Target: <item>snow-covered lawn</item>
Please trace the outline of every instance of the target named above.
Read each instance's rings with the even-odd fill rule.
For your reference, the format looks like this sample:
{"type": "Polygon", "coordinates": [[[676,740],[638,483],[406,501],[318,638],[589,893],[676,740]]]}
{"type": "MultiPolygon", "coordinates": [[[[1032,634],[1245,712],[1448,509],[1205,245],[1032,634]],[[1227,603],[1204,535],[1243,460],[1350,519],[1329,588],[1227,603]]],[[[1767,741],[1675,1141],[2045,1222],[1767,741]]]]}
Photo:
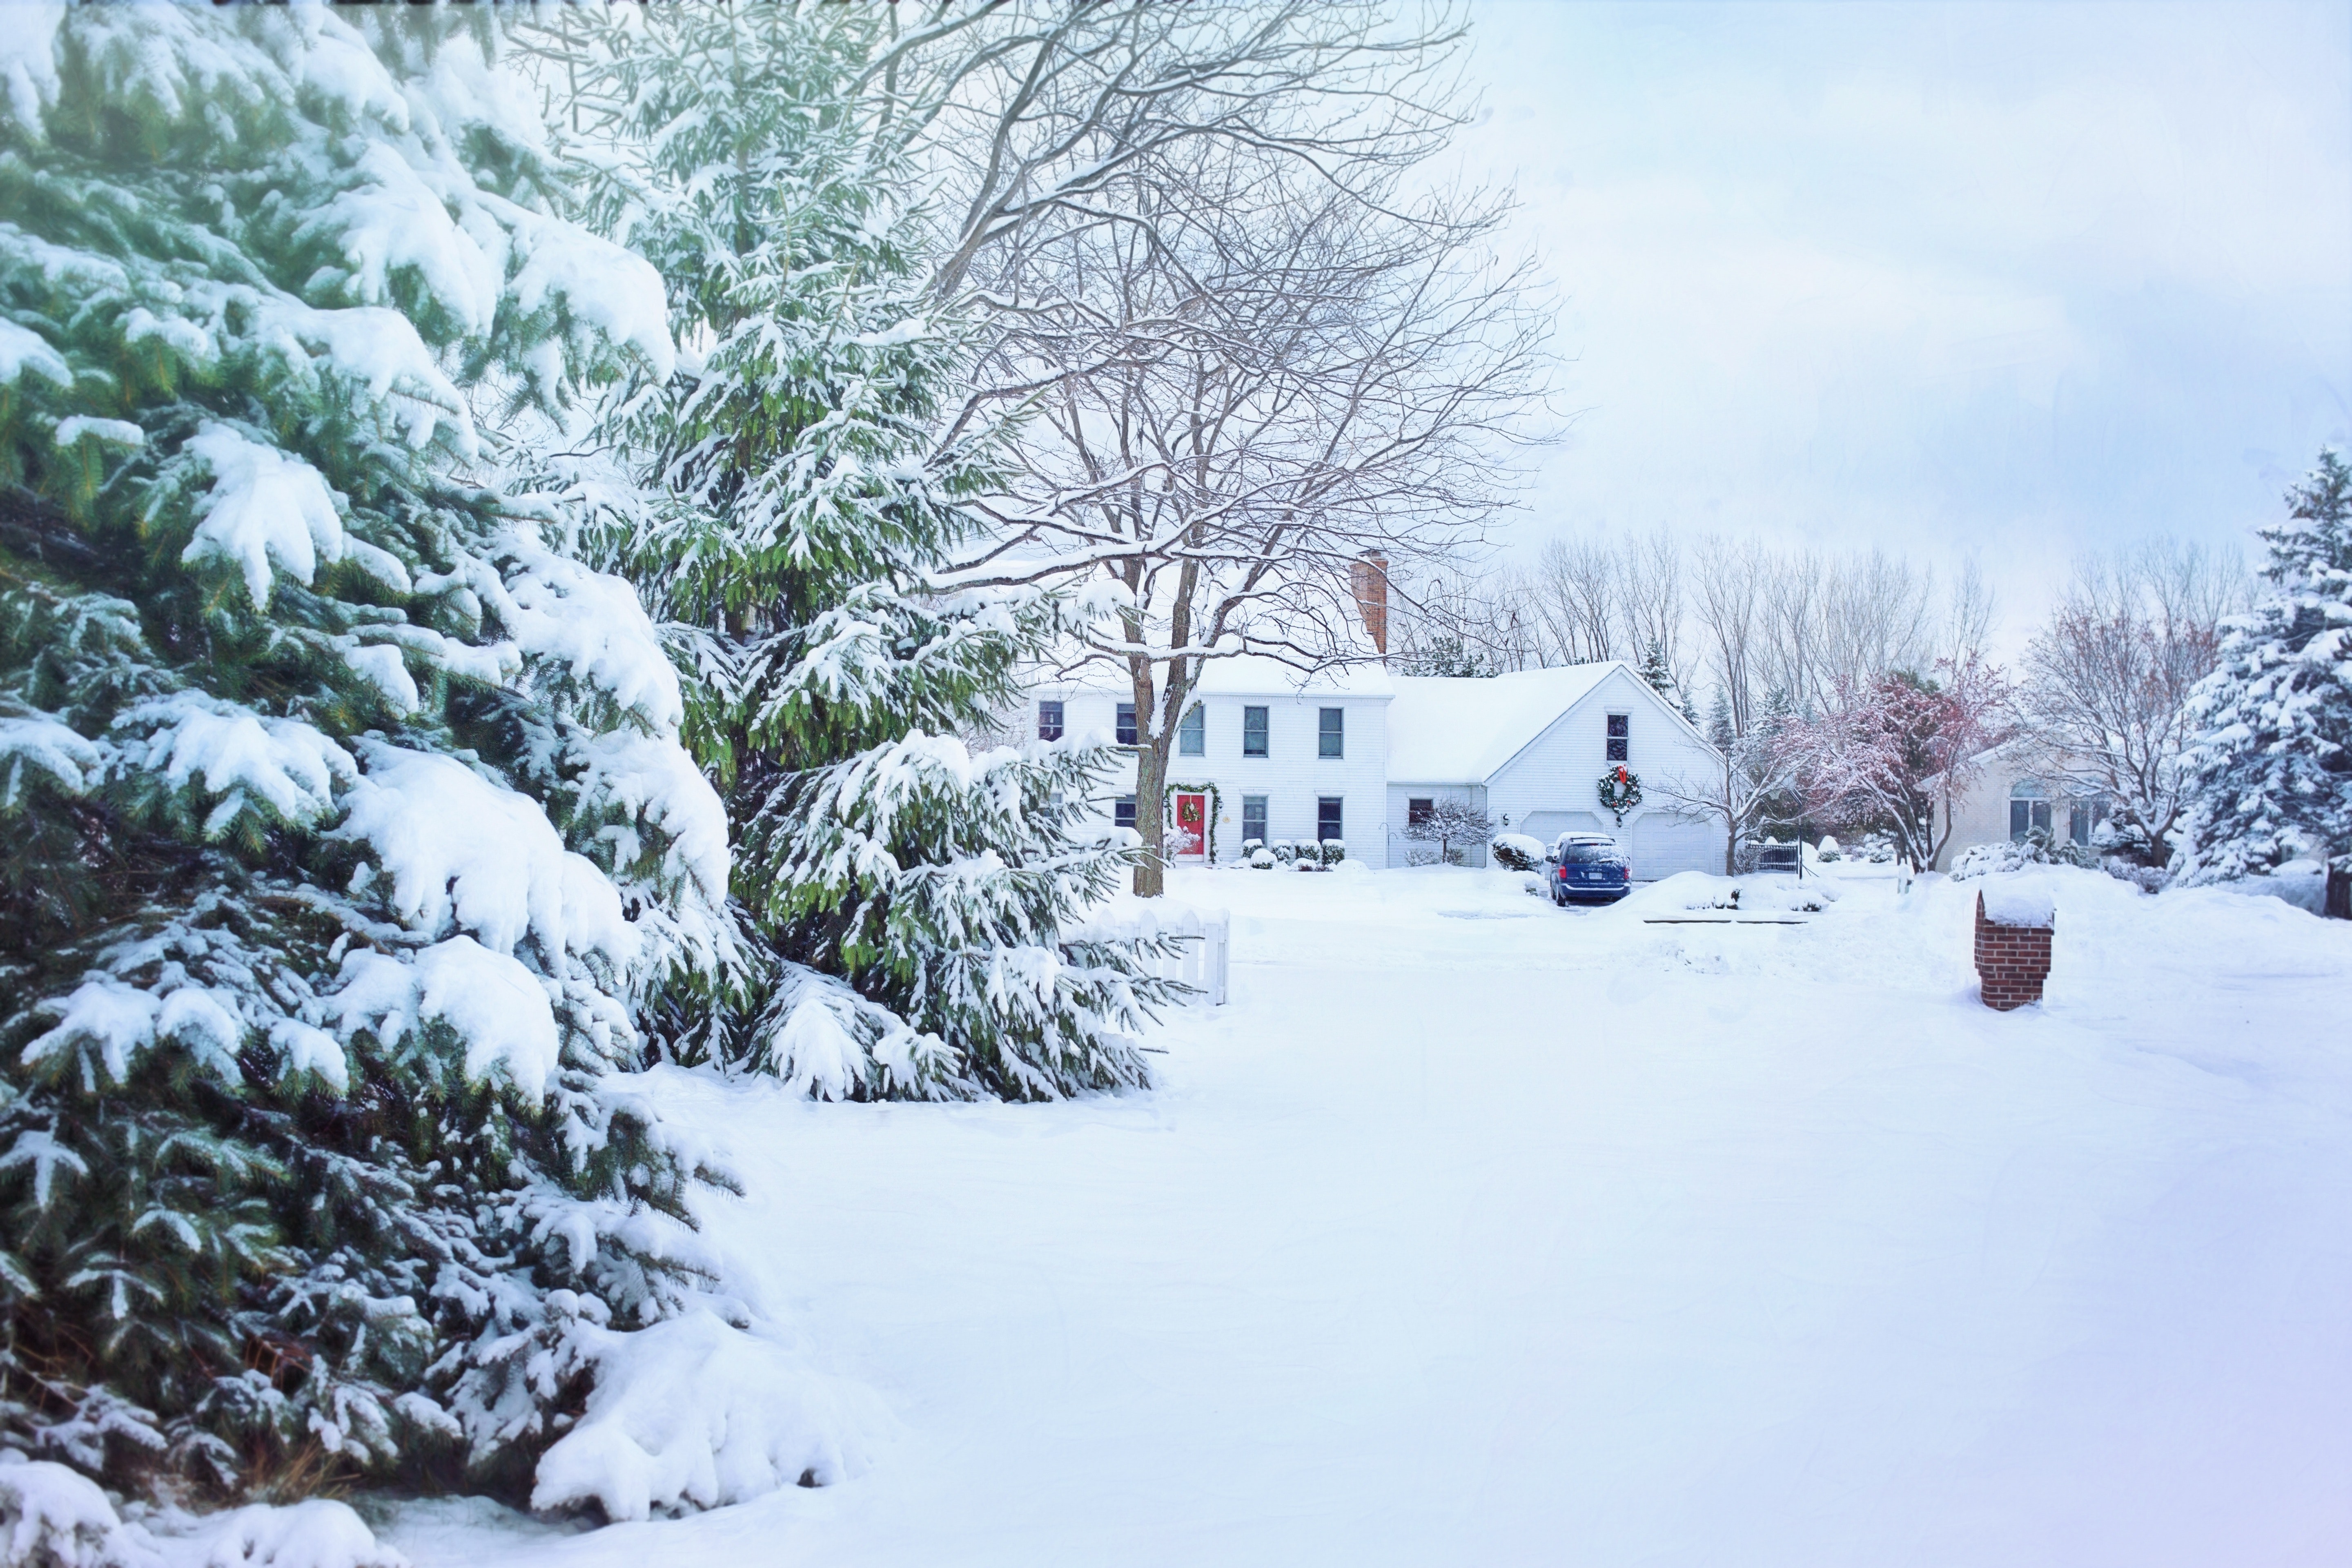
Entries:
{"type": "Polygon", "coordinates": [[[1809,926],[1650,926],[1637,908],[1560,912],[1502,872],[1180,873],[1175,897],[1233,909],[1233,1004],[1162,1029],[1164,1088],[1150,1096],[1046,1107],[810,1107],[765,1087],[667,1074],[664,1102],[730,1144],[751,1192],[708,1205],[711,1233],[824,1370],[875,1389],[890,1412],[858,1479],[689,1518],[583,1532],[541,1526],[478,1503],[408,1504],[387,1537],[424,1564],[2337,1564],[2352,1559],[2352,931],[2263,900],[2210,892],[2145,898],[2093,873],[2060,873],[2055,970],[2045,1006],[2000,1016],[1975,1001],[1967,886],[1858,878],[1809,926]]]}

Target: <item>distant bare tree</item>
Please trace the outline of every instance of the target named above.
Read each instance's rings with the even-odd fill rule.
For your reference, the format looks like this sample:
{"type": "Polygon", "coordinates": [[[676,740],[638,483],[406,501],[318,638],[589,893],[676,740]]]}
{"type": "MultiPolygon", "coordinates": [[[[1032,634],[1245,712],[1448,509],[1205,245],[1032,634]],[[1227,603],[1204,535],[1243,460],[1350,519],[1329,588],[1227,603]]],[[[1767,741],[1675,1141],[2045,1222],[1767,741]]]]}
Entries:
{"type": "Polygon", "coordinates": [[[1714,535],[1701,542],[1693,553],[1691,605],[1700,642],[1726,700],[1733,735],[1747,735],[1761,710],[1764,649],[1764,601],[1771,577],[1769,560],[1755,541],[1733,542],[1714,535]]]}
{"type": "Polygon", "coordinates": [[[2079,792],[2103,794],[2113,803],[2113,847],[2142,865],[2162,865],[2170,855],[2170,839],[2189,803],[2184,752],[2198,731],[2186,702],[2190,690],[2217,661],[2220,618],[2246,604],[2251,580],[2241,556],[2162,540],[2134,549],[2088,558],[2079,563],[2069,590],[2029,647],[2022,705],[2026,727],[2046,753],[2044,764],[2079,792]]]}

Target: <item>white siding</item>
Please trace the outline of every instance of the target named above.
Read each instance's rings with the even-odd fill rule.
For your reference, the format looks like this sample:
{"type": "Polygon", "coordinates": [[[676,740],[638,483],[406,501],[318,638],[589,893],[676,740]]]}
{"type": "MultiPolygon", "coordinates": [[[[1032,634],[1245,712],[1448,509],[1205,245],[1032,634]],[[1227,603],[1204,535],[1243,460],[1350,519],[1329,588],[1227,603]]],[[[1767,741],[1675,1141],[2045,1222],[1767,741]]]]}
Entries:
{"type": "MultiPolygon", "coordinates": [[[[1213,783],[1218,788],[1220,814],[1213,835],[1218,860],[1228,864],[1240,858],[1243,796],[1262,794],[1267,800],[1269,838],[1295,841],[1317,837],[1318,798],[1332,795],[1343,800],[1343,828],[1348,855],[1374,868],[1385,867],[1390,826],[1385,773],[1387,698],[1309,693],[1255,696],[1214,694],[1203,698],[1205,755],[1187,758],[1173,745],[1168,765],[1170,784],[1213,783]],[[1265,706],[1268,711],[1268,756],[1262,758],[1242,756],[1244,706],[1265,706]],[[1320,709],[1336,706],[1345,712],[1345,755],[1338,760],[1318,756],[1320,709]]],[[[1035,736],[1035,701],[1058,697],[1065,702],[1066,733],[1079,737],[1097,731],[1106,742],[1114,738],[1118,696],[1103,689],[1043,688],[1032,693],[1025,735],[1035,736]]],[[[1108,817],[1113,798],[1134,791],[1134,763],[1128,762],[1107,790],[1101,811],[1108,817]]]]}
{"type": "MultiPolygon", "coordinates": [[[[1449,800],[1476,807],[1486,805],[1486,791],[1483,786],[1391,784],[1387,793],[1387,864],[1394,867],[1411,864],[1411,857],[1416,850],[1436,853],[1435,843],[1414,841],[1402,837],[1409,823],[1409,802],[1414,798],[1449,800]]],[[[1472,847],[1465,861],[1473,866],[1486,865],[1486,846],[1482,843],[1472,847]]]]}
{"type": "Polygon", "coordinates": [[[1488,780],[1488,807],[1499,831],[1530,831],[1529,824],[1538,825],[1538,837],[1558,837],[1541,830],[1556,821],[1569,824],[1557,831],[1589,830],[1578,818],[1587,816],[1633,853],[1636,878],[1646,880],[1686,869],[1722,871],[1722,836],[1703,819],[1679,818],[1665,809],[1655,791],[1620,825],[1598,805],[1597,783],[1606,768],[1606,717],[1612,710],[1630,716],[1628,766],[1650,786],[1678,774],[1700,781],[1717,764],[1716,753],[1634,676],[1622,669],[1613,672],[1488,780]]]}

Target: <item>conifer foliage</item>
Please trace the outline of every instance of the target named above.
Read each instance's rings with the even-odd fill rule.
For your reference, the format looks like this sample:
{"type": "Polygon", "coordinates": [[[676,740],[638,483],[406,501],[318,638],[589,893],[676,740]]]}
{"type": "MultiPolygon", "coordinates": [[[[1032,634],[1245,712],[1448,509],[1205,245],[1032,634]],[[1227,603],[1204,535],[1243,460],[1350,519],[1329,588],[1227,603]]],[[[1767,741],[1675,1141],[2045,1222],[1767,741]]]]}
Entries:
{"type": "Polygon", "coordinates": [[[1148,1081],[1132,1034],[1167,987],[1145,973],[1132,944],[1059,934],[1084,907],[1114,889],[1132,855],[1115,832],[1084,826],[1110,754],[1077,740],[971,752],[961,738],[1019,699],[1014,668],[1062,629],[1058,604],[1037,592],[941,593],[928,577],[972,527],[962,501],[996,483],[988,429],[940,431],[941,396],[971,358],[964,325],[927,290],[918,260],[926,229],[906,136],[928,108],[893,97],[889,8],[809,5],[766,9],[685,7],[559,19],[552,41],[603,148],[598,184],[609,235],[651,258],[668,284],[672,330],[700,359],[614,411],[609,447],[633,464],[607,514],[613,560],[641,585],[688,679],[690,743],[724,792],[737,837],[736,885],[751,959],[715,1006],[678,1005],[677,1050],[755,1063],[820,1098],[1052,1097],[1148,1081]]]}
{"type": "Polygon", "coordinates": [[[2183,869],[2193,880],[2263,873],[2305,856],[2326,862],[2328,912],[2352,919],[2352,468],[2340,451],[2327,449],[2306,479],[2288,491],[2289,518],[2261,530],[2271,557],[2263,575],[2271,585],[2252,612],[2226,623],[2218,666],[2191,696],[2191,710],[2204,731],[2195,754],[2194,851],[2183,869]]]}
{"type": "Polygon", "coordinates": [[[361,29],[322,10],[138,5],[25,11],[0,131],[0,1444],[122,1479],[160,1469],[233,1490],[285,1466],[525,1485],[532,1455],[562,1430],[592,1371],[582,1340],[671,1315],[698,1286],[683,1194],[706,1170],[617,1075],[642,1049],[632,1018],[648,984],[723,952],[727,839],[719,804],[680,746],[680,689],[631,589],[566,555],[570,509],[501,482],[509,465],[476,409],[553,408],[591,383],[672,367],[659,280],[647,263],[555,216],[547,154],[503,71],[490,21],[415,11],[361,29]]]}

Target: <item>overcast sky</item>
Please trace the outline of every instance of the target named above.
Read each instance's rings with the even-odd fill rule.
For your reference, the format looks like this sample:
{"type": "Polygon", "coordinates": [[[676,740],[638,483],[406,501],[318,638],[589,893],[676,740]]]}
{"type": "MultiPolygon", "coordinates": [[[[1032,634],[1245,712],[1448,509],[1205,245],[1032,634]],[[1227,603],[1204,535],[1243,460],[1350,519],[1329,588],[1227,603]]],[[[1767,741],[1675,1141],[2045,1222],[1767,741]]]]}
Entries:
{"type": "Polygon", "coordinates": [[[1563,0],[1473,0],[1474,76],[1487,109],[1461,148],[1473,175],[1516,184],[1524,205],[1514,238],[1537,249],[1559,294],[1564,405],[1577,413],[1569,440],[1549,454],[1514,541],[1664,524],[1848,547],[1882,543],[1945,561],[1975,547],[2015,620],[2032,617],[2079,548],[2155,533],[2242,542],[2325,442],[2352,437],[2352,3],[2304,5],[1570,4],[1563,0]]]}

